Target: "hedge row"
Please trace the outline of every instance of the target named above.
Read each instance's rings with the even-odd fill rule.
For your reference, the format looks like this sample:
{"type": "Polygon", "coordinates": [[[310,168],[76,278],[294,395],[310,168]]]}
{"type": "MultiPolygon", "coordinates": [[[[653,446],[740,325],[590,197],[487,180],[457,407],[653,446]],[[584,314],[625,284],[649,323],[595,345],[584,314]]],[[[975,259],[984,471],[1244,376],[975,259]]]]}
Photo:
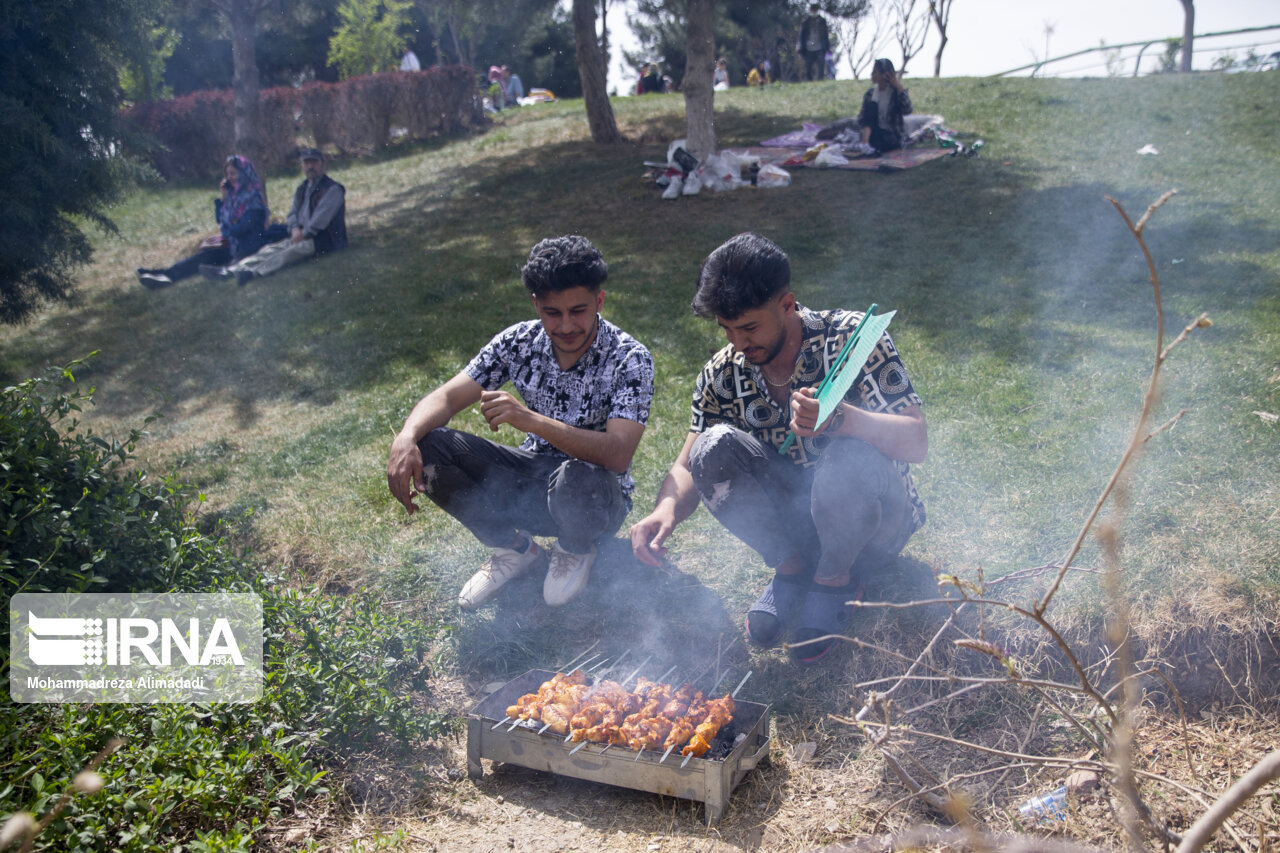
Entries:
{"type": "MultiPolygon", "coordinates": [[[[391,72],[353,78],[337,83],[314,82],[298,87],[276,87],[260,91],[257,151],[245,152],[264,171],[293,164],[300,146],[313,145],[342,153],[367,153],[389,145],[394,132],[413,140],[462,131],[481,124],[485,119],[473,72],[459,65],[414,72],[391,72]]],[[[232,92],[228,90],[196,92],[173,100],[134,105],[125,111],[125,119],[160,143],[146,158],[165,178],[206,178],[217,174],[228,154],[235,153],[232,92]]]]}

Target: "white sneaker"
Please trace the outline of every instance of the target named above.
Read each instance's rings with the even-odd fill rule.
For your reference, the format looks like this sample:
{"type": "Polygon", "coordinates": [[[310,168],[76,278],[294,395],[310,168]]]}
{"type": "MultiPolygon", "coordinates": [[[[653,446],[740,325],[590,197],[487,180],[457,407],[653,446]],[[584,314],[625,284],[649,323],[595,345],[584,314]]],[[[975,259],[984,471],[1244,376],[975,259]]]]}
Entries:
{"type": "Polygon", "coordinates": [[[670,182],[662,194],[662,198],[666,200],[678,199],[681,194],[684,182],[682,176],[676,175],[671,177],[670,182]]]}
{"type": "Polygon", "coordinates": [[[544,599],[549,606],[561,606],[576,597],[585,587],[589,576],[589,572],[597,553],[593,545],[587,554],[576,554],[565,550],[557,543],[552,549],[549,568],[544,584],[544,599]]]}
{"type": "Polygon", "coordinates": [[[466,583],[459,594],[458,603],[463,610],[471,611],[480,607],[491,599],[505,583],[524,572],[543,558],[544,553],[530,537],[530,546],[526,552],[522,554],[514,549],[496,548],[486,563],[466,583]]]}

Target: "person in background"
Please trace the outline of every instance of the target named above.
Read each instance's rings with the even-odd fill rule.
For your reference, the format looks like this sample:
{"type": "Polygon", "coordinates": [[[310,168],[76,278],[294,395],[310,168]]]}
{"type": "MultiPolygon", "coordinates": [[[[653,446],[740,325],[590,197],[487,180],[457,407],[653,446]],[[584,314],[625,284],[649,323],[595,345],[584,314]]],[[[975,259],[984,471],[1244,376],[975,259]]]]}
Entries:
{"type": "Polygon", "coordinates": [[[760,59],[754,67],[749,72],[747,76],[747,85],[750,87],[762,87],[768,85],[771,81],[768,61],[764,59],[760,59]]]}
{"type": "Polygon", "coordinates": [[[925,460],[929,439],[919,400],[889,334],[882,334],[871,357],[858,370],[855,380],[828,420],[818,424],[819,404],[815,391],[864,314],[846,310],[811,310],[799,304],[791,290],[789,258],[780,247],[756,233],[742,233],[717,248],[703,262],[692,307],[696,315],[715,317],[729,342],[702,367],[692,393],[692,418],[686,441],[660,487],[654,510],[630,528],[632,548],[641,563],[661,565],[668,537],[702,503],[721,524],[759,554],[774,576],[747,614],[747,636],[756,646],[773,647],[794,627],[795,661],[812,664],[827,654],[837,641],[813,639],[841,633],[850,613],[847,602],[861,598],[866,581],[892,561],[926,518],[908,464],[925,460]]]}
{"type": "Polygon", "coordinates": [[[825,59],[830,48],[828,28],[827,23],[820,13],[819,3],[810,3],[809,14],[802,23],[797,44],[797,50],[804,59],[806,80],[811,81],[824,79],[826,67],[825,59]]]}
{"type": "Polygon", "coordinates": [[[343,249],[347,243],[345,220],[345,188],[326,174],[324,155],[318,149],[308,148],[301,152],[300,157],[305,179],[297,188],[286,222],[289,232],[289,237],[265,246],[258,252],[226,266],[202,264],[199,269],[202,275],[217,280],[235,279],[241,286],[256,277],[270,275],[286,267],[314,257],[343,249]]]}
{"type": "Polygon", "coordinates": [[[419,59],[410,48],[406,47],[401,60],[399,68],[402,71],[421,71],[419,59]]]}
{"type": "Polygon", "coordinates": [[[546,560],[546,551],[532,537],[555,536],[542,593],[548,606],[565,605],[584,589],[601,540],[614,535],[629,511],[634,484],[628,470],[650,414],[654,380],[653,357],[643,345],[601,316],[608,268],[599,250],[584,237],[572,235],[542,240],[533,247],[520,275],[539,318],[518,323],[499,333],[455,376],[419,400],[391,445],[387,469],[388,488],[410,515],[418,508],[413,501],[420,493],[457,520],[494,552],[462,588],[457,602],[463,610],[475,610],[491,599],[505,583],[546,560]],[[527,434],[519,449],[447,427],[453,417],[476,402],[493,432],[505,423],[527,434]],[[501,389],[510,382],[520,397],[501,389]]]}
{"type": "Polygon", "coordinates": [[[491,66],[488,72],[487,77],[489,85],[487,91],[495,111],[501,111],[506,105],[506,100],[501,68],[497,66],[491,66]]]}
{"type": "Polygon", "coordinates": [[[640,95],[644,94],[644,81],[648,73],[649,67],[649,63],[645,63],[640,66],[634,92],[635,95],[640,95]]]}
{"type": "Polygon", "coordinates": [[[873,85],[864,95],[861,110],[858,117],[863,142],[869,145],[880,153],[901,149],[905,143],[905,127],[904,116],[910,114],[913,108],[908,92],[903,86],[891,60],[883,58],[874,61],[871,78],[873,85]]]}
{"type": "Polygon", "coordinates": [[[665,85],[658,63],[652,62],[647,65],[648,70],[642,80],[642,87],[643,93],[661,93],[665,91],[665,85]]]}
{"type": "Polygon", "coordinates": [[[723,57],[717,60],[713,76],[713,89],[717,91],[722,91],[727,90],[730,86],[729,74],[727,70],[727,61],[723,57]]]}
{"type": "Polygon", "coordinates": [[[837,76],[837,72],[834,55],[829,50],[824,56],[826,78],[834,80],[837,76]]]}
{"type": "Polygon", "coordinates": [[[220,196],[214,199],[215,215],[220,231],[219,237],[206,239],[196,253],[166,268],[137,268],[136,273],[141,285],[153,289],[164,288],[198,273],[202,265],[225,265],[256,252],[267,242],[264,233],[269,216],[265,188],[250,160],[240,155],[231,155],[224,162],[224,177],[220,184],[220,196]]]}
{"type": "Polygon", "coordinates": [[[510,71],[505,65],[501,67],[503,82],[505,101],[508,106],[515,106],[519,105],[519,100],[524,97],[525,93],[522,81],[520,77],[510,71]]]}

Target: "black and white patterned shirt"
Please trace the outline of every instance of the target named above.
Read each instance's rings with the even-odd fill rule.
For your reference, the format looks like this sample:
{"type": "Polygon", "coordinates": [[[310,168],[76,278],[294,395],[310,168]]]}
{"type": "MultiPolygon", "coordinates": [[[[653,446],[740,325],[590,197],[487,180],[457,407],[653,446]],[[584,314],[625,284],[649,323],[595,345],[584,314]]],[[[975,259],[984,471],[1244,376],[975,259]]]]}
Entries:
{"type": "MultiPolygon", "coordinates": [[[[649,416],[654,384],[654,364],[648,349],[601,316],[595,341],[571,369],[560,369],[550,339],[538,319],[515,324],[495,336],[463,370],[487,391],[497,390],[510,380],[527,408],[573,427],[604,432],[609,419],[621,418],[645,424],[649,416]]],[[[520,448],[535,452],[568,456],[537,435],[529,433],[520,448]]],[[[617,475],[624,495],[630,496],[635,487],[629,472],[617,475]]]]}
{"type": "MultiPolygon", "coordinates": [[[[692,403],[691,432],[698,433],[722,422],[749,433],[763,443],[781,449],[789,430],[790,408],[775,401],[768,393],[761,370],[728,344],[710,359],[697,377],[692,403]]],[[[803,325],[803,337],[791,383],[792,392],[805,387],[817,387],[821,382],[865,312],[841,310],[812,311],[797,303],[796,308],[803,325]]],[[[911,384],[891,337],[884,333],[843,400],[867,411],[896,413],[922,403],[911,384]]],[[[832,439],[824,435],[795,439],[787,454],[793,463],[807,467],[815,464],[832,439]]],[[[917,529],[925,523],[925,512],[907,463],[895,460],[895,466],[903,476],[917,529]]]]}

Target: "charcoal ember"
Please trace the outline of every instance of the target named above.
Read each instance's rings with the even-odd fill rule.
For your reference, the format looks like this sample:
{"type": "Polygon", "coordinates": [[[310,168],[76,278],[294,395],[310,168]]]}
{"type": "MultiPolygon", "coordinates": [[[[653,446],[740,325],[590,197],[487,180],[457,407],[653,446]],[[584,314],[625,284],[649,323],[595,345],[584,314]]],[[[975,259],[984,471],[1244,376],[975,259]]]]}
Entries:
{"type": "Polygon", "coordinates": [[[717,734],[704,758],[712,760],[724,760],[732,751],[739,731],[735,720],[730,720],[730,722],[723,726],[717,734]]]}

